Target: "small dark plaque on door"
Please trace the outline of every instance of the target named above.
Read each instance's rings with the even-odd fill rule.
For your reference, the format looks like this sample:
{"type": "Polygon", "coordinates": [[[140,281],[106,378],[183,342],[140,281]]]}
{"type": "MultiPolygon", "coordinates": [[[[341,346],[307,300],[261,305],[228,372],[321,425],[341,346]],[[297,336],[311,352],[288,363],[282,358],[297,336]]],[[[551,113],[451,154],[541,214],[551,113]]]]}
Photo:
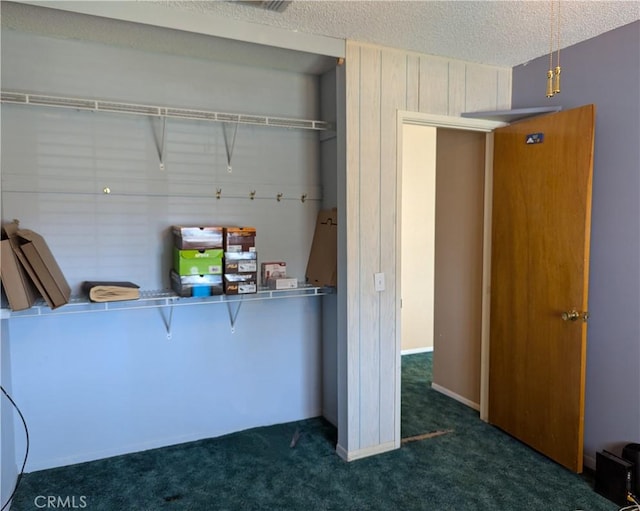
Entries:
{"type": "Polygon", "coordinates": [[[526,135],[526,144],[538,144],[543,142],[544,138],[544,134],[542,133],[534,133],[526,135]]]}

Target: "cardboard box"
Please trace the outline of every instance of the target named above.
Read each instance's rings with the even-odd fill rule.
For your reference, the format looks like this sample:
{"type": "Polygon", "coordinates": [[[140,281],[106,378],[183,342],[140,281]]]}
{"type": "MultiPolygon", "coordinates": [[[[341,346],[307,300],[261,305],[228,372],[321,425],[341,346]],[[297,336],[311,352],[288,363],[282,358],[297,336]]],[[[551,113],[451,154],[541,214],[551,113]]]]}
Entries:
{"type": "Polygon", "coordinates": [[[55,309],[69,302],[71,290],[61,270],[43,237],[33,231],[25,229],[17,229],[19,249],[16,253],[18,257],[51,309],[55,309]],[[20,255],[24,255],[24,260],[20,255]]]}
{"type": "Polygon", "coordinates": [[[177,248],[182,249],[219,249],[223,248],[223,227],[210,226],[206,227],[176,226],[172,226],[172,230],[174,237],[174,243],[177,248]]]}
{"type": "Polygon", "coordinates": [[[269,280],[272,279],[286,278],[286,262],[279,261],[277,262],[265,262],[261,263],[261,284],[266,287],[269,286],[269,280]]]}
{"type": "Polygon", "coordinates": [[[308,283],[315,286],[326,286],[335,287],[337,284],[337,229],[338,227],[337,208],[321,210],[318,214],[315,230],[305,275],[308,283]]]}
{"type": "Polygon", "coordinates": [[[257,273],[257,252],[225,252],[224,259],[224,274],[237,273],[257,273]]]}
{"type": "Polygon", "coordinates": [[[248,273],[244,274],[224,274],[224,293],[230,295],[249,294],[257,292],[257,273],[248,273]]]}
{"type": "Polygon", "coordinates": [[[268,287],[273,290],[294,289],[298,287],[298,278],[273,278],[268,280],[268,287]]]}
{"type": "Polygon", "coordinates": [[[256,229],[253,227],[226,227],[224,235],[224,248],[225,252],[252,252],[256,251],[255,247],[256,229]]]}
{"type": "Polygon", "coordinates": [[[33,283],[20,262],[13,248],[11,240],[7,239],[0,242],[0,278],[11,310],[16,311],[27,309],[33,306],[39,295],[35,288],[33,283]]]}
{"type": "Polygon", "coordinates": [[[181,276],[188,275],[221,275],[223,266],[223,253],[222,249],[205,249],[195,250],[197,249],[181,250],[174,246],[174,265],[173,269],[181,276]]]}
{"type": "Polygon", "coordinates": [[[223,292],[223,286],[222,275],[192,275],[180,276],[175,270],[171,270],[171,282],[172,288],[180,297],[202,297],[216,295],[221,295],[223,292]]]}

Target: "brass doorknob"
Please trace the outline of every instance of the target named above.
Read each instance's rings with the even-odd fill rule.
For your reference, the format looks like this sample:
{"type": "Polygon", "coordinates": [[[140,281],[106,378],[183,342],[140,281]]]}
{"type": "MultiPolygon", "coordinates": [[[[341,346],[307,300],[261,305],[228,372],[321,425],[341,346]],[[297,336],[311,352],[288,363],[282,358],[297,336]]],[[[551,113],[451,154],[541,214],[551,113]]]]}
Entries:
{"type": "Polygon", "coordinates": [[[576,321],[582,319],[586,323],[589,317],[589,312],[587,311],[581,313],[573,309],[574,310],[567,311],[562,313],[561,316],[564,321],[576,321]]]}

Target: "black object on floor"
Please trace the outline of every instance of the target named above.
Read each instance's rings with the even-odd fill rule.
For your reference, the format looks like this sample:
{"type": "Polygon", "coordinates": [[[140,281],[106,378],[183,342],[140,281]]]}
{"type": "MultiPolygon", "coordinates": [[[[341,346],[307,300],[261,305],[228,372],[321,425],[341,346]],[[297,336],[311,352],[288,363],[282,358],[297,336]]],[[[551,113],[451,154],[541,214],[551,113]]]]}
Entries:
{"type": "Polygon", "coordinates": [[[625,446],[622,451],[622,458],[626,459],[634,464],[631,488],[631,492],[635,495],[636,499],[640,499],[640,443],[630,443],[625,446]]]}
{"type": "Polygon", "coordinates": [[[628,505],[627,496],[631,489],[633,463],[604,450],[596,454],[596,467],[595,490],[596,492],[621,506],[628,505]]]}

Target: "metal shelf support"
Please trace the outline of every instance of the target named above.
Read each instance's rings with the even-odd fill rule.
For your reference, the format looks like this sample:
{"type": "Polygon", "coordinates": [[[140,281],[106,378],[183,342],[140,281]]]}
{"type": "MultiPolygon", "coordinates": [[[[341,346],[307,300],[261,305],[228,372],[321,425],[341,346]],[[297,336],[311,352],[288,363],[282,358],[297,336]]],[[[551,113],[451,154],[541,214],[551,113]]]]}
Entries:
{"type": "MultiPolygon", "coordinates": [[[[165,166],[164,159],[166,144],[166,128],[167,120],[166,116],[162,116],[161,134],[159,142],[156,137],[156,144],[158,152],[159,160],[159,166],[160,170],[165,170],[165,166]]],[[[153,118],[150,119],[153,121],[153,118]]]]}
{"type": "Polygon", "coordinates": [[[171,340],[172,338],[171,325],[172,327],[172,320],[174,308],[172,304],[169,305],[163,308],[162,306],[158,309],[162,318],[167,334],[167,340],[171,340]],[[165,313],[168,308],[168,317],[165,313]]]}
{"type": "Polygon", "coordinates": [[[237,133],[239,123],[237,121],[234,125],[233,133],[230,143],[227,135],[226,124],[222,125],[224,139],[226,152],[227,156],[227,169],[228,173],[232,173],[232,160],[235,144],[237,133]]]}
{"type": "Polygon", "coordinates": [[[242,300],[238,300],[236,305],[235,312],[232,312],[232,306],[230,301],[226,301],[227,308],[229,316],[231,331],[232,334],[235,333],[235,328],[236,320],[243,302],[242,300]]]}

